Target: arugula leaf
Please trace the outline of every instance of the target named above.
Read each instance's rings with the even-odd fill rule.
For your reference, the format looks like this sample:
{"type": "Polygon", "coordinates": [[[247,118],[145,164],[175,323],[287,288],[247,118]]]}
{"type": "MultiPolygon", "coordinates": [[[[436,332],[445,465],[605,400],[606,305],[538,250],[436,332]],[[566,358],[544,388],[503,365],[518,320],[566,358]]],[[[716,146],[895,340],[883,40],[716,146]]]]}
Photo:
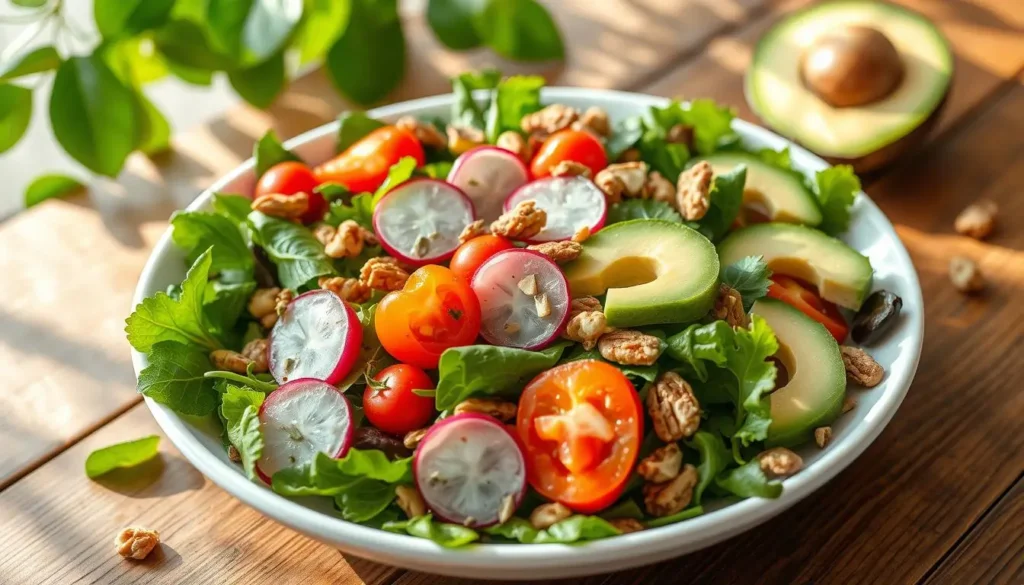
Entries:
{"type": "Polygon", "coordinates": [[[162,341],[151,346],[148,351],[149,365],[139,373],[137,388],[140,393],[162,404],[183,415],[204,416],[214,412],[219,402],[219,397],[212,380],[203,375],[212,368],[206,350],[172,341],[162,341]]]}
{"type": "Polygon", "coordinates": [[[721,281],[741,294],[745,311],[749,312],[755,301],[766,296],[771,283],[770,278],[772,273],[762,256],[748,256],[727,266],[722,269],[721,281]]]}
{"type": "Polygon", "coordinates": [[[745,165],[739,165],[727,173],[714,177],[710,196],[710,206],[705,216],[696,222],[689,222],[690,226],[699,231],[709,239],[714,242],[722,238],[729,230],[739,214],[742,204],[747,169],[745,165]]]}
{"type": "Polygon", "coordinates": [[[215,213],[232,221],[241,228],[241,226],[247,225],[247,217],[251,210],[252,199],[244,195],[221,193],[214,193],[212,200],[212,206],[215,213]]]}
{"type": "Polygon", "coordinates": [[[817,228],[832,236],[844,232],[848,229],[850,220],[850,209],[854,202],[857,193],[861,188],[861,183],[850,165],[839,165],[817,172],[813,184],[813,190],[821,208],[823,220],[817,228]]]}
{"type": "Polygon", "coordinates": [[[698,469],[699,481],[693,492],[693,504],[700,505],[702,496],[707,487],[711,485],[715,479],[731,462],[731,457],[730,453],[719,436],[710,432],[699,430],[690,441],[685,442],[687,446],[698,451],[700,458],[698,469]]]}
{"type": "Polygon", "coordinates": [[[335,274],[335,269],[324,251],[323,245],[315,239],[310,230],[292,222],[269,216],[254,210],[247,218],[253,233],[253,239],[258,245],[262,246],[277,269],[277,276],[283,287],[298,290],[319,276],[335,274]]]}
{"type": "Polygon", "coordinates": [[[228,283],[217,281],[208,282],[204,295],[204,310],[207,320],[221,337],[229,337],[246,308],[249,298],[256,288],[256,283],[252,280],[239,283],[228,283]]]}
{"type": "Polygon", "coordinates": [[[354,111],[350,111],[339,114],[338,121],[339,124],[336,151],[340,153],[345,151],[353,144],[375,130],[384,126],[384,123],[369,117],[364,112],[354,111]]]}
{"type": "Polygon", "coordinates": [[[255,173],[257,180],[268,170],[275,165],[284,162],[293,161],[302,162],[298,156],[285,148],[278,138],[274,130],[271,129],[266,132],[254,146],[253,151],[253,155],[255,166],[255,173]]]}
{"type": "Polygon", "coordinates": [[[634,198],[625,200],[610,207],[608,212],[607,225],[635,219],[660,219],[682,224],[683,220],[677,211],[667,202],[651,199],[644,199],[634,198]]]}
{"type": "Polygon", "coordinates": [[[88,456],[85,462],[85,471],[88,478],[93,479],[116,469],[135,466],[151,459],[157,455],[160,436],[152,435],[144,438],[112,445],[92,451],[88,456]]]}
{"type": "Polygon", "coordinates": [[[485,124],[485,111],[473,98],[472,94],[474,90],[495,89],[501,80],[501,72],[495,69],[486,69],[476,72],[469,72],[461,74],[451,79],[452,89],[455,96],[455,100],[452,105],[451,120],[452,124],[470,126],[484,130],[485,124]]]}
{"type": "Polygon", "coordinates": [[[372,229],[373,205],[374,196],[369,193],[363,193],[352,197],[349,203],[338,200],[331,203],[327,214],[325,218],[325,222],[335,227],[339,225],[344,221],[350,219],[355,221],[367,229],[372,229]]]}
{"type": "Polygon", "coordinates": [[[390,167],[387,177],[377,190],[373,196],[372,203],[373,207],[392,189],[410,179],[413,175],[415,171],[417,163],[416,159],[410,156],[406,156],[390,167]]]}
{"type": "Polygon", "coordinates": [[[334,497],[335,505],[341,513],[343,519],[353,522],[366,522],[376,517],[388,507],[395,499],[395,486],[386,482],[369,479],[360,479],[343,490],[334,497]]]}
{"type": "Polygon", "coordinates": [[[246,475],[250,480],[257,478],[255,464],[262,454],[264,443],[258,416],[259,409],[265,398],[265,394],[247,387],[240,387],[229,384],[221,397],[222,401],[220,413],[223,418],[229,440],[239,452],[246,475]]]}
{"type": "Polygon", "coordinates": [[[681,512],[668,516],[653,519],[646,522],[645,525],[648,528],[654,528],[664,526],[702,515],[704,511],[701,506],[695,506],[682,510],[681,512]]]}
{"type": "Polygon", "coordinates": [[[760,467],[760,463],[755,459],[736,468],[729,470],[718,477],[715,482],[717,486],[731,493],[741,497],[753,497],[776,498],[782,493],[782,483],[777,481],[770,481],[760,467]]]}
{"type": "Polygon", "coordinates": [[[428,514],[405,521],[396,521],[384,523],[382,529],[391,532],[400,533],[404,532],[410,535],[431,540],[443,547],[454,548],[467,545],[479,539],[479,534],[474,530],[464,526],[434,521],[432,515],[428,514]]]}
{"type": "Polygon", "coordinates": [[[773,390],[777,373],[776,365],[768,359],[778,351],[778,343],[774,333],[763,318],[753,314],[751,329],[735,328],[735,351],[729,352],[727,360],[729,368],[737,378],[739,385],[736,417],[738,428],[733,438],[734,455],[737,451],[738,445],[749,446],[752,442],[765,440],[771,421],[769,393],[773,390]]]}
{"type": "Polygon", "coordinates": [[[724,366],[727,360],[726,349],[733,341],[733,333],[731,327],[724,321],[719,320],[706,324],[694,324],[689,326],[683,331],[670,337],[666,341],[666,354],[686,365],[696,378],[701,381],[708,381],[708,372],[705,361],[709,361],[718,366],[724,366]]]}
{"type": "Polygon", "coordinates": [[[451,348],[442,353],[438,366],[439,374],[435,403],[438,411],[452,408],[473,395],[502,396],[508,397],[517,395],[527,381],[540,372],[553,366],[572,342],[560,341],[540,351],[484,345],[475,345],[451,348]]]}
{"type": "Polygon", "coordinates": [[[573,515],[552,525],[548,529],[538,530],[533,527],[529,521],[518,517],[513,517],[504,523],[483,529],[487,535],[497,536],[527,544],[567,544],[581,541],[594,540],[618,535],[622,533],[606,520],[598,516],[573,515]]]}
{"type": "Polygon", "coordinates": [[[187,344],[196,344],[208,350],[218,349],[223,345],[210,333],[203,311],[204,292],[212,259],[212,249],[208,249],[199,256],[187,273],[181,285],[180,297],[176,300],[161,291],[143,300],[126,321],[126,332],[129,343],[139,352],[148,353],[158,342],[171,341],[187,344]]]}
{"type": "Polygon", "coordinates": [[[231,220],[219,214],[199,211],[177,211],[171,216],[172,238],[176,245],[186,251],[186,261],[191,265],[204,251],[212,249],[213,256],[209,270],[211,274],[218,274],[227,271],[237,271],[242,273],[246,279],[253,277],[254,259],[236,224],[231,220]]]}
{"type": "Polygon", "coordinates": [[[503,80],[498,84],[489,109],[487,113],[486,126],[486,135],[489,143],[496,143],[498,135],[507,130],[519,131],[521,121],[524,116],[537,111],[541,109],[540,92],[545,83],[544,78],[539,76],[513,76],[503,80]]]}

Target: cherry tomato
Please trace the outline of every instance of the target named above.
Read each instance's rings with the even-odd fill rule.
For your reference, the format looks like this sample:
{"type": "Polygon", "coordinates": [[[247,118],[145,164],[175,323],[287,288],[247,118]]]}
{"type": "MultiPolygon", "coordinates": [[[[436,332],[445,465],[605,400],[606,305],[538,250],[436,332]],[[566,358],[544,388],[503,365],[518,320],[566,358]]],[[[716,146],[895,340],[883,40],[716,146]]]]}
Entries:
{"type": "Polygon", "coordinates": [[[771,278],[772,283],[769,287],[768,296],[782,301],[792,306],[818,322],[823,324],[839,343],[843,343],[849,332],[847,323],[835,304],[824,300],[819,297],[811,286],[788,276],[774,274],[771,278]]]}
{"type": "Polygon", "coordinates": [[[389,169],[403,157],[410,156],[415,158],[419,167],[425,163],[425,155],[421,144],[410,131],[391,126],[384,126],[373,131],[330,160],[314,168],[315,176],[322,182],[335,182],[343,185],[354,193],[358,193],[376,190],[386,179],[389,169]]]}
{"type": "Polygon", "coordinates": [[[257,183],[254,193],[256,197],[268,194],[278,194],[291,195],[302,192],[308,193],[310,200],[310,206],[308,211],[300,218],[303,223],[312,223],[321,220],[329,207],[322,195],[316,193],[312,190],[320,183],[314,175],[312,170],[303,163],[295,161],[289,161],[275,164],[262,175],[257,183]]]}
{"type": "Polygon", "coordinates": [[[504,237],[492,235],[483,235],[472,239],[461,245],[456,251],[450,262],[450,270],[466,282],[470,282],[473,274],[479,266],[496,253],[514,247],[513,243],[504,237]]]}
{"type": "Polygon", "coordinates": [[[539,493],[581,513],[594,513],[613,503],[621,494],[633,472],[643,432],[643,415],[638,394],[631,383],[617,367],[595,360],[580,360],[558,366],[538,375],[524,389],[518,405],[517,430],[528,460],[528,481],[539,493]]]}
{"type": "Polygon", "coordinates": [[[367,385],[363,398],[363,406],[366,417],[377,428],[385,432],[397,435],[402,435],[416,429],[423,428],[434,415],[435,411],[433,399],[415,394],[413,390],[428,390],[436,385],[422,369],[408,364],[396,364],[383,369],[373,377],[378,384],[367,385]]]}
{"type": "Polygon", "coordinates": [[[437,367],[441,353],[448,348],[473,344],[479,334],[481,321],[481,311],[478,299],[468,283],[443,266],[428,265],[415,270],[402,290],[388,293],[377,306],[374,322],[379,341],[386,351],[400,361],[428,369],[437,367]]]}
{"type": "Polygon", "coordinates": [[[531,165],[531,172],[535,179],[548,176],[556,165],[564,161],[574,161],[589,167],[593,176],[608,165],[607,156],[601,141],[589,132],[569,129],[565,129],[555,133],[546,139],[533,159],[531,165]]]}

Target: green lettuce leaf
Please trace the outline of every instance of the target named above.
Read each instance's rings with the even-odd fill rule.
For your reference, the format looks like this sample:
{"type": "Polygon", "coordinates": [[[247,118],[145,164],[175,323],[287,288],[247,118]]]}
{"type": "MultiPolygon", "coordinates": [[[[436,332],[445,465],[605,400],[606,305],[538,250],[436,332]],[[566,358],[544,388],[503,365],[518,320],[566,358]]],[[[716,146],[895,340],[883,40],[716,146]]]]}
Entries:
{"type": "Polygon", "coordinates": [[[373,195],[372,206],[374,206],[392,189],[410,179],[413,175],[416,169],[417,162],[415,158],[410,156],[406,156],[390,167],[388,174],[385,180],[373,195]]]}
{"type": "Polygon", "coordinates": [[[365,228],[372,229],[373,204],[373,195],[369,193],[364,193],[353,196],[348,204],[341,200],[333,201],[330,205],[329,210],[325,218],[325,222],[335,227],[347,220],[354,220],[365,228]]]}
{"type": "Polygon", "coordinates": [[[176,245],[186,251],[186,260],[190,265],[205,251],[212,248],[213,256],[209,270],[210,274],[233,273],[232,278],[238,280],[252,278],[254,259],[236,223],[220,214],[200,211],[178,211],[171,216],[172,238],[176,245]]]}
{"type": "Polygon", "coordinates": [[[839,165],[817,172],[813,184],[813,191],[821,208],[823,220],[817,228],[831,235],[836,235],[844,232],[848,229],[851,215],[850,210],[856,197],[857,192],[861,190],[861,183],[850,165],[839,165]]]}
{"type": "Polygon", "coordinates": [[[479,534],[474,530],[464,526],[433,521],[432,515],[428,514],[405,521],[398,521],[383,523],[382,529],[392,532],[408,534],[414,536],[431,540],[441,546],[448,548],[454,548],[467,545],[479,539],[479,534]]]}
{"type": "Polygon", "coordinates": [[[302,162],[298,156],[285,148],[278,138],[274,130],[268,130],[254,146],[253,151],[256,178],[258,179],[268,170],[275,165],[284,162],[293,161],[302,162]]]}
{"type": "Polygon", "coordinates": [[[634,498],[627,498],[601,512],[600,516],[606,520],[626,518],[630,518],[640,520],[644,519],[644,513],[634,498]]]}
{"type": "Polygon", "coordinates": [[[494,144],[501,133],[508,130],[519,131],[522,118],[526,115],[541,110],[540,92],[545,83],[544,78],[539,76],[513,76],[503,80],[498,84],[489,109],[487,113],[486,126],[487,141],[494,144]]]}
{"type": "Polygon", "coordinates": [[[148,353],[149,365],[140,372],[137,387],[139,392],[183,415],[204,416],[214,412],[219,402],[219,396],[214,387],[214,380],[203,375],[212,368],[206,350],[193,345],[185,345],[172,341],[162,341],[150,347],[148,353]]]}
{"type": "Polygon", "coordinates": [[[354,111],[347,111],[339,115],[338,120],[339,125],[336,151],[340,153],[346,150],[353,144],[375,130],[384,126],[384,123],[369,117],[364,112],[354,111]]]}
{"type": "Polygon", "coordinates": [[[643,135],[645,130],[642,116],[633,116],[635,117],[626,118],[614,124],[611,135],[608,139],[605,146],[607,156],[609,161],[617,161],[625,151],[636,146],[643,135]]]}
{"type": "Polygon", "coordinates": [[[704,362],[709,361],[718,366],[724,366],[727,360],[726,351],[727,346],[732,343],[733,334],[730,326],[724,321],[719,320],[706,324],[694,324],[687,327],[684,331],[669,337],[666,341],[666,354],[687,366],[687,372],[698,381],[708,381],[708,370],[704,362]]]}
{"type": "Polygon", "coordinates": [[[548,529],[538,530],[531,525],[529,521],[515,516],[502,524],[482,529],[486,534],[520,542],[526,544],[566,544],[589,540],[594,540],[619,535],[620,531],[613,526],[606,520],[598,516],[573,515],[552,525],[548,529]]]}
{"type": "Polygon", "coordinates": [[[797,173],[803,181],[803,176],[793,169],[791,159],[790,149],[786,147],[781,150],[777,151],[767,148],[759,150],[753,153],[757,157],[764,162],[779,169],[797,173]]]}
{"type": "Polygon", "coordinates": [[[486,345],[478,345],[450,348],[442,354],[439,363],[439,375],[435,401],[438,411],[452,408],[469,397],[479,395],[512,397],[518,395],[522,388],[533,376],[555,365],[570,342],[560,341],[543,350],[537,351],[486,345]]]}
{"type": "Polygon", "coordinates": [[[452,105],[451,122],[457,125],[471,126],[483,130],[486,124],[485,111],[473,98],[471,93],[475,90],[492,89],[497,87],[501,79],[501,72],[494,69],[487,69],[477,72],[467,72],[452,78],[451,82],[455,100],[452,105]]]}
{"type": "Polygon", "coordinates": [[[424,166],[417,170],[417,174],[434,179],[445,180],[454,166],[452,161],[442,160],[426,164],[424,166]]]}
{"type": "Polygon", "coordinates": [[[232,221],[241,230],[243,226],[246,231],[248,230],[247,221],[248,214],[251,212],[252,199],[244,195],[220,193],[214,193],[212,200],[212,206],[215,213],[232,221]]]}
{"type": "Polygon", "coordinates": [[[283,287],[297,291],[320,276],[336,274],[332,263],[326,255],[322,244],[315,239],[311,231],[300,225],[254,211],[248,217],[255,243],[263,247],[270,259],[276,265],[278,278],[283,287]]]}
{"type": "Polygon", "coordinates": [[[634,198],[625,200],[610,207],[608,211],[607,224],[611,224],[636,219],[661,219],[677,223],[682,223],[683,219],[677,211],[668,203],[652,199],[644,199],[634,198]]]}
{"type": "Polygon", "coordinates": [[[727,285],[739,292],[742,296],[744,310],[749,312],[755,301],[766,296],[771,283],[770,278],[772,273],[762,256],[748,256],[723,268],[721,278],[722,283],[727,285]]]}
{"type": "Polygon", "coordinates": [[[208,321],[221,338],[228,338],[246,309],[249,298],[256,288],[255,281],[250,280],[242,283],[226,283],[219,281],[212,281],[208,283],[204,295],[204,311],[208,321]]]}
{"type": "Polygon", "coordinates": [[[715,482],[717,486],[731,493],[741,497],[753,497],[776,498],[782,493],[782,483],[777,481],[770,481],[760,467],[760,463],[756,459],[727,471],[718,477],[715,482]]]}
{"type": "Polygon", "coordinates": [[[92,479],[103,475],[115,469],[136,466],[149,460],[157,455],[160,438],[157,434],[139,439],[120,443],[97,449],[89,454],[85,463],[86,476],[92,479]]]}
{"type": "Polygon", "coordinates": [[[738,395],[736,419],[738,427],[733,438],[734,454],[738,452],[738,445],[749,446],[752,442],[765,440],[771,421],[769,393],[773,390],[777,373],[776,365],[769,359],[778,351],[778,343],[774,333],[763,318],[757,315],[753,315],[750,329],[735,328],[735,350],[727,353],[727,366],[738,379],[738,395]]]}
{"type": "Polygon", "coordinates": [[[313,463],[307,466],[287,469],[277,472],[272,478],[272,487],[275,492],[288,496],[304,496],[313,495],[336,496],[363,480],[371,480],[391,485],[412,483],[411,458],[406,458],[390,461],[381,451],[371,450],[350,449],[343,459],[335,459],[323,453],[318,454],[313,463]]]}
{"type": "Polygon", "coordinates": [[[731,108],[720,106],[711,99],[698,99],[690,102],[682,107],[682,123],[692,126],[694,130],[694,140],[697,151],[704,155],[710,154],[723,147],[738,141],[738,137],[731,126],[735,113],[731,108]]]}
{"type": "Polygon", "coordinates": [[[690,226],[699,231],[711,241],[716,242],[724,236],[729,230],[739,214],[742,204],[743,194],[746,178],[746,165],[739,165],[727,173],[714,177],[710,196],[710,206],[704,217],[695,222],[689,222],[690,226]]]}
{"type": "Polygon", "coordinates": [[[264,442],[258,417],[259,409],[265,399],[265,394],[247,387],[240,387],[228,384],[221,397],[222,403],[219,411],[224,421],[229,441],[235,446],[241,456],[243,468],[248,478],[253,480],[257,477],[255,464],[262,454],[264,442]]]}
{"type": "Polygon", "coordinates": [[[716,477],[732,463],[731,454],[719,436],[710,432],[699,430],[686,445],[697,451],[700,457],[700,463],[698,467],[699,481],[693,492],[693,504],[701,505],[702,496],[707,487],[713,483],[716,477]]]}

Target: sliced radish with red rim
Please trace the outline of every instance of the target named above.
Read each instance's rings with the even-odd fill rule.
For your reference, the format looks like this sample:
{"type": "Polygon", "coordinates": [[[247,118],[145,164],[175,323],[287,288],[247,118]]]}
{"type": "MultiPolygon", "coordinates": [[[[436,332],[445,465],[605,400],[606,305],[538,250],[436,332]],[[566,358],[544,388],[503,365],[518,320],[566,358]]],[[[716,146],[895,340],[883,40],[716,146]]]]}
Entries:
{"type": "Polygon", "coordinates": [[[514,154],[507,150],[492,146],[482,146],[467,151],[457,158],[447,178],[448,182],[462,190],[472,200],[478,217],[490,222],[496,220],[503,212],[503,206],[506,199],[511,193],[529,181],[529,172],[524,163],[514,154]]]}
{"type": "Polygon", "coordinates": [[[604,193],[589,179],[578,176],[546,177],[527,184],[513,192],[506,200],[504,206],[505,211],[511,210],[520,202],[534,199],[537,207],[544,210],[547,214],[546,227],[530,241],[538,242],[568,240],[584,227],[589,228],[591,233],[597,232],[605,224],[607,212],[607,203],[604,193]]]}
{"type": "Polygon", "coordinates": [[[269,393],[258,411],[264,446],[257,468],[262,478],[269,483],[272,476],[282,469],[310,464],[320,451],[334,458],[343,457],[350,447],[354,428],[351,407],[344,395],[335,387],[321,380],[307,379],[294,380],[269,393]]]}
{"type": "Polygon", "coordinates": [[[562,332],[568,317],[571,299],[567,282],[558,266],[544,255],[526,249],[509,249],[496,254],[483,263],[474,273],[471,285],[480,302],[482,319],[480,335],[489,342],[495,345],[528,349],[539,349],[549,344],[562,332]]]}
{"type": "Polygon", "coordinates": [[[445,521],[479,528],[495,524],[509,516],[520,504],[526,488],[526,467],[524,455],[517,441],[502,423],[489,416],[473,413],[465,413],[446,418],[431,426],[414,453],[413,468],[416,484],[426,503],[434,514],[445,521]]]}
{"type": "Polygon", "coordinates": [[[345,377],[351,370],[360,352],[362,339],[362,326],[352,308],[332,292],[325,290],[316,290],[299,295],[287,307],[278,320],[271,333],[268,359],[270,372],[279,384],[302,378],[314,378],[333,384],[345,377]]]}
{"type": "Polygon", "coordinates": [[[456,187],[442,181],[430,179],[415,179],[402,184],[389,192],[376,205],[373,217],[374,230],[382,245],[390,254],[403,262],[417,266],[446,261],[459,245],[459,236],[465,227],[475,220],[473,204],[467,196],[456,187]]]}

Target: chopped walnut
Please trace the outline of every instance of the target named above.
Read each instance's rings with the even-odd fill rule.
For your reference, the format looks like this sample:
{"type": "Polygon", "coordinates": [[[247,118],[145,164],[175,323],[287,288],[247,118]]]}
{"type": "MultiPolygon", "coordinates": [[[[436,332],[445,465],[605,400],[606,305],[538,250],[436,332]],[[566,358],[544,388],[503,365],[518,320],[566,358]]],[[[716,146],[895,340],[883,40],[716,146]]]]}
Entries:
{"type": "Polygon", "coordinates": [[[667,482],[658,484],[648,483],[644,485],[643,490],[645,507],[651,515],[660,517],[675,514],[686,508],[692,500],[693,490],[700,478],[696,468],[692,465],[686,464],[678,476],[667,482]]]}
{"type": "Polygon", "coordinates": [[[761,469],[771,477],[785,477],[793,475],[802,469],[803,462],[801,457],[789,449],[782,447],[777,447],[767,450],[761,453],[757,456],[761,469]]]}
{"type": "Polygon", "coordinates": [[[574,129],[588,131],[600,137],[608,137],[611,133],[611,125],[609,117],[605,110],[596,106],[592,106],[588,108],[572,126],[574,129]]]}
{"type": "Polygon", "coordinates": [[[154,530],[138,527],[128,527],[121,530],[116,536],[114,541],[118,554],[125,558],[137,560],[141,560],[148,556],[160,542],[159,532],[154,530]]]}
{"type": "Polygon", "coordinates": [[[985,280],[981,271],[975,262],[967,257],[959,256],[955,256],[950,259],[949,270],[949,277],[955,288],[961,292],[969,294],[978,292],[984,289],[985,285],[985,280]]]}
{"type": "Polygon", "coordinates": [[[376,257],[368,260],[361,269],[359,280],[372,289],[388,292],[402,289],[409,277],[409,273],[403,268],[396,259],[389,257],[376,257]]]}
{"type": "Polygon", "coordinates": [[[649,390],[646,400],[646,405],[652,420],[655,433],[658,438],[667,443],[674,442],[692,436],[698,429],[700,422],[700,406],[691,387],[679,374],[670,371],[660,374],[649,390]]]}
{"type": "Polygon", "coordinates": [[[676,197],[676,189],[674,185],[657,171],[651,171],[648,176],[642,192],[642,197],[657,200],[668,204],[674,206],[676,197]]]}
{"type": "Polygon", "coordinates": [[[329,290],[334,293],[344,301],[356,304],[361,304],[366,302],[371,298],[372,291],[368,285],[357,278],[333,277],[319,277],[318,284],[321,289],[329,290]]]}
{"type": "Polygon", "coordinates": [[[534,509],[529,518],[531,524],[535,529],[540,530],[546,529],[560,521],[570,517],[573,513],[569,508],[558,502],[554,502],[541,505],[534,509]]]}
{"type": "Polygon", "coordinates": [[[409,449],[415,449],[424,437],[430,428],[428,427],[423,428],[410,431],[404,435],[402,441],[404,446],[409,449]]]}
{"type": "Polygon", "coordinates": [[[283,314],[289,304],[291,303],[295,296],[293,291],[289,289],[283,289],[275,296],[275,305],[274,310],[275,314],[279,316],[283,314]]]}
{"type": "Polygon", "coordinates": [[[229,460],[236,463],[241,462],[241,457],[240,453],[237,448],[233,445],[229,445],[227,449],[227,453],[229,460]]]}
{"type": "Polygon", "coordinates": [[[689,125],[681,124],[676,124],[669,129],[666,137],[667,143],[684,144],[692,151],[694,148],[694,127],[689,125]]]}
{"type": "Polygon", "coordinates": [[[849,379],[856,383],[869,388],[878,385],[884,377],[884,370],[870,355],[860,348],[842,345],[840,346],[843,362],[849,379]]]}
{"type": "Polygon", "coordinates": [[[534,297],[537,314],[541,319],[546,319],[551,315],[552,309],[549,298],[546,294],[541,293],[534,297]]]}
{"type": "Polygon", "coordinates": [[[642,523],[633,518],[618,518],[607,521],[622,534],[627,534],[641,531],[645,529],[642,523]]]}
{"type": "Polygon", "coordinates": [[[253,373],[264,373],[268,371],[268,355],[269,341],[264,338],[252,340],[246,344],[242,350],[241,354],[253,364],[253,373]]]}
{"type": "Polygon", "coordinates": [[[262,288],[255,290],[248,302],[248,311],[255,318],[260,319],[271,314],[276,314],[275,310],[277,295],[283,290],[275,286],[271,288],[262,288]]]}
{"type": "Polygon", "coordinates": [[[288,220],[297,220],[309,210],[310,202],[308,193],[303,192],[287,195],[275,193],[263,195],[256,198],[251,205],[252,209],[266,215],[288,220]]]}
{"type": "Polygon", "coordinates": [[[616,162],[621,163],[632,162],[636,162],[641,160],[642,156],[638,148],[630,148],[624,151],[623,151],[616,162]]]}
{"type": "Polygon", "coordinates": [[[663,347],[661,340],[656,337],[633,330],[617,330],[604,334],[598,341],[598,348],[603,358],[609,361],[625,365],[652,365],[662,353],[663,347]]]}
{"type": "Polygon", "coordinates": [[[600,171],[595,177],[594,182],[604,193],[609,204],[619,203],[623,197],[638,197],[642,195],[644,187],[647,181],[648,165],[643,162],[627,162],[613,164],[600,171]]]}
{"type": "Polygon", "coordinates": [[[536,251],[546,256],[558,264],[563,264],[572,261],[579,257],[582,252],[582,244],[572,241],[553,241],[527,246],[527,249],[536,251]]]}
{"type": "Polygon", "coordinates": [[[320,242],[324,244],[325,252],[330,258],[348,258],[355,257],[362,253],[365,245],[375,245],[379,243],[375,234],[363,227],[353,220],[345,220],[336,228],[325,224],[317,227],[314,231],[314,235],[320,242]]]}
{"type": "Polygon", "coordinates": [[[853,410],[857,405],[857,401],[854,397],[850,396],[845,396],[843,404],[841,413],[844,414],[853,410]]]}
{"type": "Polygon", "coordinates": [[[995,220],[998,210],[997,204],[989,200],[980,200],[968,206],[955,218],[954,227],[958,233],[977,239],[983,239],[990,235],[995,225],[995,220]]]}
{"type": "Polygon", "coordinates": [[[440,132],[434,124],[427,122],[423,122],[412,116],[405,116],[396,121],[395,126],[412,132],[415,136],[423,145],[431,148],[440,149],[447,147],[446,137],[440,132]]]}
{"type": "Polygon", "coordinates": [[[591,235],[591,230],[589,226],[583,226],[572,236],[571,241],[579,243],[582,243],[589,239],[591,235]]]}
{"type": "Polygon", "coordinates": [[[454,409],[454,414],[471,413],[478,413],[488,415],[506,423],[516,417],[517,407],[515,403],[496,399],[474,398],[470,398],[457,405],[454,409]]]}
{"type": "Polygon", "coordinates": [[[815,443],[819,448],[824,449],[831,441],[833,433],[831,426],[825,426],[814,429],[814,437],[815,443]]]}
{"type": "Polygon", "coordinates": [[[425,515],[427,510],[426,504],[422,496],[416,488],[410,485],[400,485],[395,487],[396,502],[400,509],[405,513],[408,518],[414,518],[425,515]]]}
{"type": "Polygon", "coordinates": [[[466,226],[459,235],[459,245],[463,244],[470,240],[488,233],[488,231],[485,220],[478,219],[466,226]]]}
{"type": "Polygon", "coordinates": [[[498,516],[498,522],[502,524],[509,520],[514,515],[516,508],[516,502],[514,496],[510,494],[501,499],[498,516]]]}
{"type": "Polygon", "coordinates": [[[531,160],[533,154],[531,144],[519,133],[515,131],[505,131],[498,136],[496,142],[496,146],[509,151],[525,162],[531,160]]]}
{"type": "Polygon", "coordinates": [[[546,211],[537,207],[534,200],[520,201],[513,209],[505,213],[492,223],[490,229],[493,234],[513,239],[528,239],[537,235],[545,226],[547,219],[546,211]]]}
{"type": "Polygon", "coordinates": [[[587,178],[591,178],[591,169],[585,165],[575,161],[569,160],[562,160],[551,169],[551,176],[557,177],[570,176],[582,176],[587,178]]]}
{"type": "Polygon", "coordinates": [[[683,455],[677,444],[673,442],[658,448],[648,456],[641,460],[636,469],[637,473],[646,480],[653,483],[662,483],[670,480],[679,475],[683,459],[683,455]]]}
{"type": "Polygon", "coordinates": [[[742,297],[739,292],[725,284],[721,284],[712,312],[715,319],[726,321],[730,326],[746,328],[750,323],[750,319],[743,306],[742,297]]]}
{"type": "Polygon", "coordinates": [[[579,112],[574,108],[561,104],[552,104],[536,112],[524,116],[521,120],[521,129],[528,134],[537,134],[546,136],[570,127],[579,117],[579,112]]]}
{"type": "Polygon", "coordinates": [[[218,370],[224,370],[240,374],[246,374],[248,366],[252,361],[240,353],[232,350],[222,349],[212,351],[209,355],[209,359],[213,366],[218,370]]]}
{"type": "Polygon", "coordinates": [[[586,351],[595,347],[600,337],[613,329],[607,326],[607,321],[600,303],[595,297],[582,297],[571,300],[570,314],[563,337],[567,339],[581,343],[586,351]]]}
{"type": "Polygon", "coordinates": [[[706,161],[701,161],[680,175],[677,184],[677,205],[678,209],[685,219],[692,221],[700,220],[708,211],[710,204],[710,193],[713,174],[711,165],[706,161]]]}
{"type": "Polygon", "coordinates": [[[524,294],[530,296],[538,295],[539,291],[538,282],[536,274],[527,274],[517,282],[517,288],[524,294]]]}
{"type": "Polygon", "coordinates": [[[486,140],[483,131],[471,126],[449,124],[446,129],[449,150],[453,153],[457,155],[461,154],[477,146],[484,144],[486,140]]]}

